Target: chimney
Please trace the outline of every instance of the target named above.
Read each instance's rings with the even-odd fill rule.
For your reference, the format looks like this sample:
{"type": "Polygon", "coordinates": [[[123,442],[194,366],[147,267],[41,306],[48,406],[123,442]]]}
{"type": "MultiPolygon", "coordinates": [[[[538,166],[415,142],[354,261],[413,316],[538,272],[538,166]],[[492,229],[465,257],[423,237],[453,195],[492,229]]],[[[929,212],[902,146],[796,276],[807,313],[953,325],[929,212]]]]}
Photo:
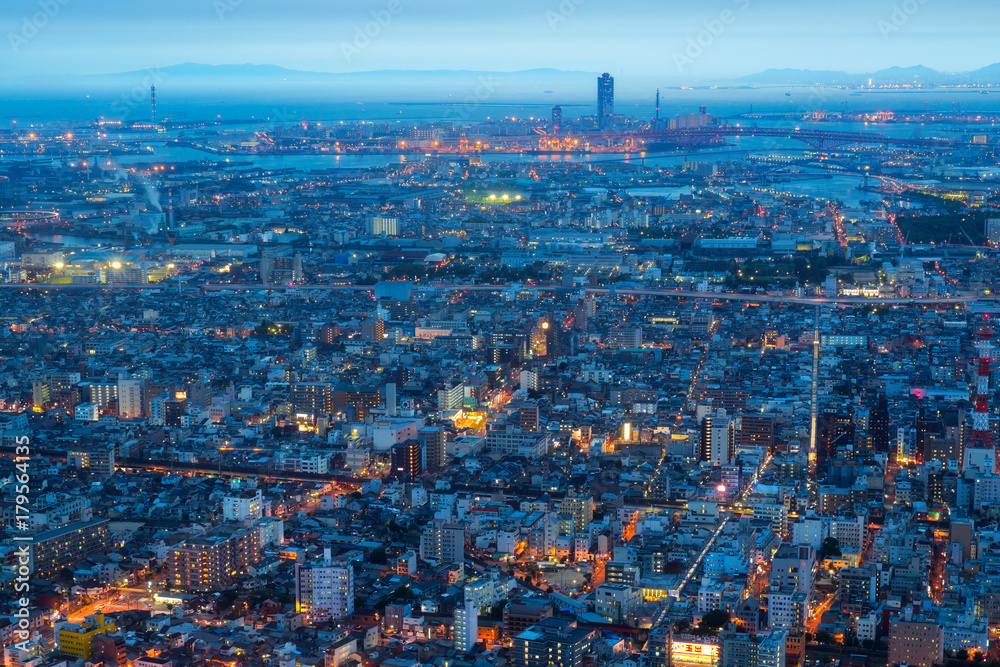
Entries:
{"type": "Polygon", "coordinates": [[[172,188],[168,192],[168,212],[167,229],[173,229],[174,223],[174,213],[172,197],[172,188]]]}

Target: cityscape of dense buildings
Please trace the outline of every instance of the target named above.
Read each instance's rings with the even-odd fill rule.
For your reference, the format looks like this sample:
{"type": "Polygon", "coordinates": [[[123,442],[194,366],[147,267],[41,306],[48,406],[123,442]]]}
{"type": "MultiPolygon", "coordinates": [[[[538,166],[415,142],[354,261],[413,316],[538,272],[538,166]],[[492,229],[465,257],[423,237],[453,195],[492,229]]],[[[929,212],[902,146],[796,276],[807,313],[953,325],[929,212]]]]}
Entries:
{"type": "Polygon", "coordinates": [[[645,119],[615,113],[613,76],[597,80],[596,115],[579,117],[557,104],[549,118],[277,125],[174,122],[151,102],[150,121],[0,129],[0,421],[4,662],[17,667],[417,667],[802,667],[809,665],[948,667],[998,660],[1000,618],[1000,366],[993,359],[1000,235],[998,136],[991,119],[944,113],[917,138],[892,114],[872,118],[873,129],[823,129],[827,113],[796,111],[806,130],[695,113],[645,119]],[[344,156],[316,167],[319,153],[344,156]],[[171,158],[196,146],[198,159],[171,158]]]}

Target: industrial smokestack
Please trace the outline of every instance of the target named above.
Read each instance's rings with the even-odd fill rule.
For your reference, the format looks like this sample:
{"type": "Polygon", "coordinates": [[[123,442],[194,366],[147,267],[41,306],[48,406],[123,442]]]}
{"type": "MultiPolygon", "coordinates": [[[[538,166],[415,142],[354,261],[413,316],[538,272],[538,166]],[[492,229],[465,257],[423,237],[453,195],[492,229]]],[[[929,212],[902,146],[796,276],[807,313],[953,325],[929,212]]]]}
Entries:
{"type": "Polygon", "coordinates": [[[168,210],[167,229],[173,229],[174,225],[174,211],[172,197],[172,189],[168,191],[168,210]]]}
{"type": "Polygon", "coordinates": [[[151,85],[151,122],[155,125],[157,121],[156,108],[156,98],[155,85],[151,85]]]}

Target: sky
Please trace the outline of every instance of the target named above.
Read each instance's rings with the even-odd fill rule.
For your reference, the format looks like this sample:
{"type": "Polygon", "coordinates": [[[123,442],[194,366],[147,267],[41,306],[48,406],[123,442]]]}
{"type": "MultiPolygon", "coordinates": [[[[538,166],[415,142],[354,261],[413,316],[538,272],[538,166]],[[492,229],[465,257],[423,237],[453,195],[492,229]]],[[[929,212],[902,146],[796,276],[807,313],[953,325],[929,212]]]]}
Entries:
{"type": "Polygon", "coordinates": [[[1,0],[0,71],[27,76],[116,73],[190,62],[213,64],[257,63],[318,72],[351,72],[388,69],[458,69],[512,71],[542,67],[694,81],[721,80],[781,67],[868,72],[891,66],[923,65],[943,71],[968,71],[1000,61],[995,31],[1000,22],[1000,2],[993,0],[532,0],[93,0],[1,0]]]}

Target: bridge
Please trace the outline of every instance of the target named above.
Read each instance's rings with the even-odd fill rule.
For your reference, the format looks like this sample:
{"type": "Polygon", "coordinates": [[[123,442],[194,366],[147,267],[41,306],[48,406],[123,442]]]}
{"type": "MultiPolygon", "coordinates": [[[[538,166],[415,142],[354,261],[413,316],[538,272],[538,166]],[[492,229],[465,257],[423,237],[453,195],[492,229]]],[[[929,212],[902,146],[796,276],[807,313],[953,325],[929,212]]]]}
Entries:
{"type": "MultiPolygon", "coordinates": [[[[560,285],[527,285],[543,292],[568,291],[599,295],[626,295],[677,298],[691,298],[754,303],[782,303],[806,305],[895,305],[928,306],[1000,301],[1000,294],[954,295],[939,297],[794,296],[775,294],[757,294],[630,287],[568,287],[560,285]]],[[[372,292],[375,286],[360,285],[289,284],[285,285],[207,283],[178,285],[172,282],[162,281],[157,283],[143,284],[84,284],[0,283],[0,291],[103,291],[110,292],[182,290],[189,295],[196,291],[206,292],[219,291],[244,292],[294,292],[298,291],[329,292],[372,292]]],[[[413,288],[427,288],[451,292],[500,292],[509,288],[509,284],[416,284],[413,288]]]]}
{"type": "Polygon", "coordinates": [[[957,145],[955,140],[892,137],[881,134],[794,128],[758,127],[747,127],[735,125],[667,130],[653,130],[636,133],[636,137],[647,143],[668,143],[675,144],[683,148],[689,148],[720,143],[724,137],[766,137],[792,139],[803,142],[817,150],[827,150],[846,145],[876,145],[918,148],[951,148],[957,145]]]}
{"type": "MultiPolygon", "coordinates": [[[[360,489],[367,480],[338,472],[325,474],[283,470],[265,470],[247,466],[237,466],[226,464],[218,464],[214,465],[209,462],[196,463],[165,460],[130,458],[123,458],[115,462],[116,467],[125,470],[142,470],[174,474],[201,474],[222,477],[254,477],[265,480],[328,484],[335,484],[354,490],[360,489]]],[[[51,448],[34,449],[33,454],[58,462],[67,462],[67,450],[51,448]]],[[[0,456],[15,456],[17,447],[9,446],[0,446],[0,456]]]]}

